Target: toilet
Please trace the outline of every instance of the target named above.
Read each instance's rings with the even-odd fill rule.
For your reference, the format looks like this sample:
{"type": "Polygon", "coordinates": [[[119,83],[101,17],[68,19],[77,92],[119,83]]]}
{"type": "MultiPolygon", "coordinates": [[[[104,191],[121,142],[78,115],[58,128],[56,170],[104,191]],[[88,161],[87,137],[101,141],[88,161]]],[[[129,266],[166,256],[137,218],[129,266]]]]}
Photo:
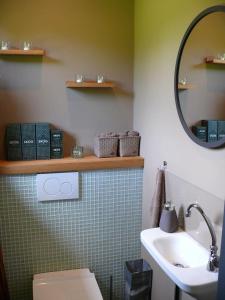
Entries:
{"type": "Polygon", "coordinates": [[[71,270],[57,272],[43,273],[34,275],[33,280],[33,300],[47,300],[51,299],[58,300],[103,300],[102,296],[95,277],[94,273],[91,273],[89,269],[77,269],[71,270]]]}

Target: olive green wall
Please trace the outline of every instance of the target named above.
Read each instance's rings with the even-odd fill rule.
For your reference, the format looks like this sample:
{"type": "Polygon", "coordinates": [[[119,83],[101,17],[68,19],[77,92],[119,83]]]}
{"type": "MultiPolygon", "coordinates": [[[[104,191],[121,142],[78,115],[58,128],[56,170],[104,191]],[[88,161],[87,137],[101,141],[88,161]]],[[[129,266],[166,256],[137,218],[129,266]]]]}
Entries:
{"type": "MultiPolygon", "coordinates": [[[[143,228],[148,228],[150,224],[150,215],[149,210],[154,188],[157,169],[165,159],[168,164],[168,170],[180,178],[216,196],[221,199],[225,199],[225,187],[224,183],[225,173],[225,149],[213,150],[202,148],[193,142],[186,134],[181,124],[176,110],[174,92],[174,73],[177,53],[183,36],[191,21],[204,9],[212,5],[221,4],[216,1],[198,0],[182,1],[178,0],[162,1],[135,0],[135,53],[134,76],[134,127],[142,134],[142,144],[141,153],[145,158],[143,204],[143,228]]],[[[164,300],[173,299],[173,287],[162,271],[158,270],[156,264],[152,262],[155,272],[155,280],[153,286],[153,300],[164,300]],[[159,282],[165,288],[159,289],[159,282]]],[[[218,209],[215,202],[215,209],[218,209]]]]}
{"type": "MultiPolygon", "coordinates": [[[[225,149],[213,150],[209,150],[201,147],[194,143],[185,133],[178,117],[175,104],[174,89],[174,74],[176,58],[180,43],[184,33],[194,17],[204,9],[210,6],[217,4],[217,1],[183,1],[173,0],[163,3],[155,1],[137,0],[135,4],[135,60],[134,83],[135,96],[134,103],[134,127],[140,131],[142,135],[142,153],[145,158],[145,171],[144,206],[147,208],[150,202],[155,181],[154,180],[157,169],[165,159],[168,163],[168,169],[180,177],[219,197],[224,199],[225,193],[225,188],[223,182],[225,174],[225,161],[224,159],[225,149]]],[[[149,213],[148,209],[144,209],[144,227],[148,226],[149,213]]]]}
{"type": "Polygon", "coordinates": [[[13,46],[20,46],[24,40],[31,40],[34,46],[45,48],[48,54],[44,58],[14,57],[0,57],[0,110],[1,114],[0,123],[0,157],[2,157],[3,141],[3,135],[5,124],[9,122],[26,122],[47,121],[63,129],[66,133],[65,143],[67,156],[76,137],[78,143],[91,149],[94,135],[100,132],[108,130],[126,130],[132,128],[133,112],[132,92],[133,88],[133,21],[134,1],[128,0],[84,0],[80,1],[74,0],[57,1],[45,0],[35,1],[19,0],[2,0],[0,12],[0,40],[9,40],[13,46]],[[109,79],[117,82],[119,87],[114,90],[80,90],[66,89],[64,81],[74,79],[76,73],[83,74],[88,78],[95,79],[97,74],[103,74],[109,79]]]}

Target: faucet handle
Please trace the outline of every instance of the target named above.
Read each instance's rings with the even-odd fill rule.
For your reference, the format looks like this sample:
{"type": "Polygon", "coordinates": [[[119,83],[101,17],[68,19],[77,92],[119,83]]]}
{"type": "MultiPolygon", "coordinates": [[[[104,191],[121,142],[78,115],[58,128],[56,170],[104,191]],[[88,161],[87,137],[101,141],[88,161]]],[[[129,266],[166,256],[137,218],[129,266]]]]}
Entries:
{"type": "Polygon", "coordinates": [[[217,253],[218,247],[215,245],[211,245],[210,248],[210,254],[212,255],[217,253]]]}
{"type": "Polygon", "coordinates": [[[217,254],[218,247],[216,245],[214,246],[211,245],[210,248],[210,255],[207,267],[207,270],[213,272],[218,272],[219,268],[219,256],[217,254]]]}

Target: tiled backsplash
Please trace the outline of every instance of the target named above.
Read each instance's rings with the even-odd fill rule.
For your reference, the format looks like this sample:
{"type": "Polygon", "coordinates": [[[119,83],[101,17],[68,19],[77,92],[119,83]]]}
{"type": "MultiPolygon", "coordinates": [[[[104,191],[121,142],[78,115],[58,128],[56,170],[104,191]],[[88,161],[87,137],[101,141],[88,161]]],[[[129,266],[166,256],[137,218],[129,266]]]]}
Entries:
{"type": "Polygon", "coordinates": [[[109,300],[109,291],[110,275],[113,275],[113,299],[123,299],[123,277],[124,261],[140,257],[140,240],[139,235],[141,227],[142,193],[143,169],[122,169],[118,170],[110,170],[83,172],[79,173],[80,191],[80,200],[50,202],[44,203],[37,202],[36,189],[36,175],[22,176],[0,176],[0,185],[1,242],[4,254],[5,266],[12,300],[32,300],[32,276],[37,273],[87,267],[94,271],[104,298],[109,300]]]}

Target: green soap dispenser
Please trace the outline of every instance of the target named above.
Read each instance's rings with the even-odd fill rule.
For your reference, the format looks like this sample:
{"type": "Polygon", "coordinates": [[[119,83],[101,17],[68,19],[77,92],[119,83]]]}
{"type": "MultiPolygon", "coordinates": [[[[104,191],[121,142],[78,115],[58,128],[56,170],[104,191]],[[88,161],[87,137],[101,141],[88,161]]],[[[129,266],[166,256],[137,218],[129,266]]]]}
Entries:
{"type": "Polygon", "coordinates": [[[171,202],[167,201],[165,204],[161,214],[160,221],[159,225],[160,229],[166,232],[171,233],[176,232],[178,229],[178,220],[175,208],[175,206],[171,205],[171,202]]]}

